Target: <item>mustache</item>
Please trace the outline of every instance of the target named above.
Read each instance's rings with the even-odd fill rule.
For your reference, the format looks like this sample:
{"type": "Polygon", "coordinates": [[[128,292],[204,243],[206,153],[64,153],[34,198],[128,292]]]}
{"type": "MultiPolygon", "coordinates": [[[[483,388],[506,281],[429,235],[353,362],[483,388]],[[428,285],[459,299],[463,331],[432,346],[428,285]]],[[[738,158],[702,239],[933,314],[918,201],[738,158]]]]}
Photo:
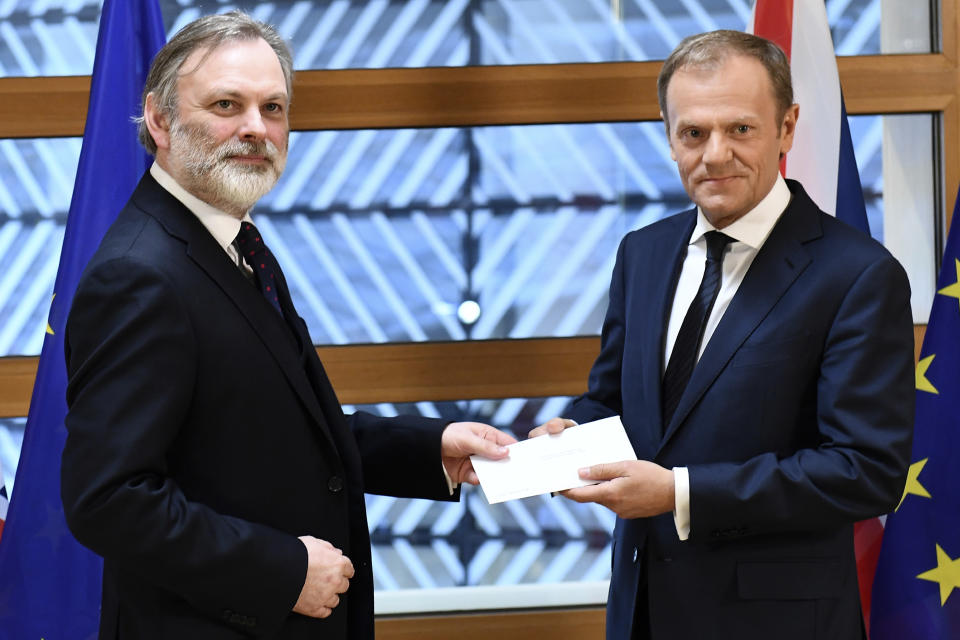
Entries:
{"type": "Polygon", "coordinates": [[[275,168],[283,166],[283,159],[277,146],[271,140],[254,141],[250,140],[230,139],[218,143],[214,136],[205,128],[196,124],[173,121],[170,135],[183,143],[183,150],[186,164],[201,172],[206,172],[223,163],[232,156],[245,155],[261,155],[275,168]]]}
{"type": "Polygon", "coordinates": [[[215,150],[214,161],[221,161],[233,156],[244,155],[261,155],[275,165],[279,155],[277,147],[270,141],[259,142],[234,140],[229,140],[219,145],[215,150]]]}

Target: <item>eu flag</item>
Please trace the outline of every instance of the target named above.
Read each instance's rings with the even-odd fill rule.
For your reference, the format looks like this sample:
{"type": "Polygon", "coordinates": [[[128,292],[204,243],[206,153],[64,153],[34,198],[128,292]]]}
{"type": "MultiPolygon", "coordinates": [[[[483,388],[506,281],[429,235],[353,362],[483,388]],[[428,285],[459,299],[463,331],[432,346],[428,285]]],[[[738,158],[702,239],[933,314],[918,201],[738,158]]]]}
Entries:
{"type": "Polygon", "coordinates": [[[149,157],[138,145],[133,117],[139,114],[141,93],[152,57],[165,41],[162,16],[156,0],[105,0],[101,16],[85,131],[44,343],[32,397],[15,484],[0,548],[0,640],[81,639],[96,637],[99,619],[101,560],[74,540],[66,526],[60,498],[60,459],[66,434],[64,426],[66,377],[63,336],[66,319],[79,276],[104,234],[149,165],[149,157]]]}
{"type": "Polygon", "coordinates": [[[913,452],[903,497],[897,509],[888,518],[874,584],[871,635],[872,640],[943,640],[960,638],[960,465],[956,454],[960,451],[960,290],[960,197],[959,193],[942,266],[916,373],[916,414],[913,452]]]}

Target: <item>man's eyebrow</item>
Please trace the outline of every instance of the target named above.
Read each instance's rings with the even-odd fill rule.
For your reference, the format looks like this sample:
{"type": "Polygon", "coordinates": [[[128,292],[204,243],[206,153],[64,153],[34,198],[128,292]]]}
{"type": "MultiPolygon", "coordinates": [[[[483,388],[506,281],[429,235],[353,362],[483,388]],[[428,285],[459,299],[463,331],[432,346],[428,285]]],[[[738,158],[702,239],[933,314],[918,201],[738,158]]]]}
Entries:
{"type": "Polygon", "coordinates": [[[697,127],[702,126],[698,122],[688,119],[684,119],[682,120],[677,120],[673,125],[673,127],[678,129],[683,128],[694,126],[692,127],[697,127]]]}
{"type": "MultiPolygon", "coordinates": [[[[740,123],[748,123],[760,121],[762,118],[755,114],[742,113],[734,117],[724,119],[721,124],[730,125],[740,123]]],[[[691,127],[696,127],[700,128],[705,126],[703,121],[699,121],[690,119],[682,119],[677,121],[671,126],[676,128],[691,127]]]]}
{"type": "MultiPolygon", "coordinates": [[[[245,93],[238,90],[224,87],[211,87],[204,95],[209,99],[213,99],[222,97],[235,98],[242,98],[247,97],[245,93]]],[[[285,91],[281,91],[268,95],[264,100],[273,102],[280,101],[288,102],[288,97],[285,91]]]]}

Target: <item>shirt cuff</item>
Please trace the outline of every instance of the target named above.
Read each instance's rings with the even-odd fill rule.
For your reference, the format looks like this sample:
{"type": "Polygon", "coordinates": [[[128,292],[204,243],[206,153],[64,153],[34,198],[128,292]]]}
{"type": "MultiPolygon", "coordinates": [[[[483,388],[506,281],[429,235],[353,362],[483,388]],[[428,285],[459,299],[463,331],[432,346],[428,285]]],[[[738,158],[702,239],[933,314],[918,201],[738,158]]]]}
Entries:
{"type": "Polygon", "coordinates": [[[448,487],[449,495],[453,495],[458,487],[458,483],[454,483],[446,470],[445,466],[441,462],[441,467],[448,487]]]}
{"type": "Polygon", "coordinates": [[[675,498],[674,521],[678,536],[681,541],[685,541],[689,538],[690,530],[690,513],[689,476],[687,467],[674,467],[672,470],[674,475],[675,487],[675,498]]]}

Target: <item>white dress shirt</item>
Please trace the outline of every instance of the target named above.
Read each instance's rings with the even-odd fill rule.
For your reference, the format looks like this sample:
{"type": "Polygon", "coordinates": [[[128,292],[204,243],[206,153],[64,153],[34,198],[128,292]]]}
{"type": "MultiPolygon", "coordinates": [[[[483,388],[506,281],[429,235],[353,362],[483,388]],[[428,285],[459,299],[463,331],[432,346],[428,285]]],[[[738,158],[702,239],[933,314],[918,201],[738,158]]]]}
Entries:
{"type": "MultiPolygon", "coordinates": [[[[725,248],[720,289],[707,321],[697,356],[698,360],[743,280],[751,264],[790,201],[791,194],[783,178],[779,174],[771,190],[751,211],[721,230],[734,240],[725,248]]],[[[703,276],[706,257],[706,244],[705,233],[714,229],[698,207],[696,224],[691,235],[675,293],[667,330],[663,362],[665,369],[687,310],[698,290],[703,276]]],[[[686,467],[674,467],[675,485],[675,524],[680,540],[688,539],[690,531],[690,518],[689,475],[686,467]]]]}
{"type": "Polygon", "coordinates": [[[245,221],[252,223],[249,213],[245,214],[242,220],[216,208],[193,195],[187,191],[155,161],[150,168],[151,175],[161,186],[193,213],[228,255],[234,263],[251,273],[250,267],[240,260],[234,241],[240,230],[241,222],[245,221]]]}

